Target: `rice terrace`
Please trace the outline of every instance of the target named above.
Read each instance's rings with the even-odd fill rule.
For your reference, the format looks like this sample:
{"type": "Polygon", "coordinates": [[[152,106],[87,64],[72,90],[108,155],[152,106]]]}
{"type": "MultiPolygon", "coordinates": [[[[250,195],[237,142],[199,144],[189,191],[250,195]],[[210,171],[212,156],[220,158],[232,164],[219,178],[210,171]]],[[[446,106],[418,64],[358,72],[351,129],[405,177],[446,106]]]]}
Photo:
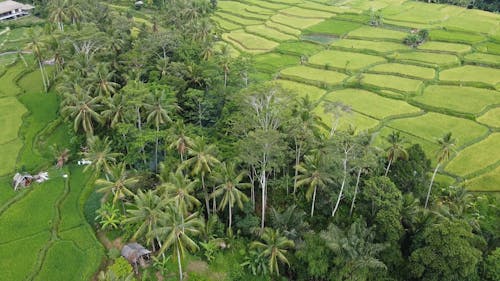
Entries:
{"type": "MultiPolygon", "coordinates": [[[[406,142],[420,144],[437,172],[436,181],[443,185],[463,187],[474,194],[500,195],[500,14],[448,5],[404,0],[212,0],[217,5],[210,18],[216,29],[215,51],[227,52],[231,58],[249,58],[253,71],[246,83],[273,81],[292,95],[310,98],[315,104],[314,111],[324,123],[340,130],[369,133],[371,144],[383,151],[387,146],[387,138],[396,131],[406,142]],[[439,140],[448,131],[456,140],[456,150],[442,163],[436,158],[439,140]],[[336,114],[327,113],[323,108],[333,104],[340,105],[336,114]]],[[[136,231],[137,221],[122,228],[138,197],[132,193],[116,195],[114,187],[103,197],[97,190],[97,182],[108,179],[108,171],[89,172],[78,162],[89,148],[82,145],[97,127],[102,135],[109,129],[127,153],[117,153],[129,162],[121,166],[114,163],[124,173],[126,168],[152,186],[179,176],[178,170],[192,168],[186,159],[194,153],[186,148],[177,160],[177,146],[167,144],[167,133],[160,134],[160,125],[169,134],[183,121],[180,113],[169,122],[157,121],[145,111],[146,106],[134,104],[133,113],[123,118],[122,126],[112,127],[112,121],[90,121],[90,134],[83,120],[80,128],[62,112],[65,97],[56,85],[48,85],[44,75],[58,81],[77,77],[56,77],[56,54],[40,59],[32,30],[48,29],[43,18],[31,17],[11,26],[0,21],[0,270],[0,281],[35,280],[39,281],[116,280],[98,278],[121,254],[109,240],[143,242],[140,249],[156,255],[144,278],[118,280],[178,280],[177,267],[183,281],[182,264],[192,277],[185,280],[228,280],[238,266],[247,268],[240,280],[287,280],[270,278],[279,267],[278,262],[266,277],[250,273],[251,258],[260,259],[247,245],[255,231],[249,225],[259,227],[258,199],[253,189],[259,182],[252,179],[253,210],[234,209],[235,220],[250,217],[234,234],[231,226],[233,201],[229,203],[229,229],[224,231],[226,215],[222,215],[218,227],[231,238],[217,244],[223,245],[230,240],[240,252],[227,247],[210,257],[209,234],[201,247],[203,254],[196,255],[187,248],[183,264],[177,247],[177,258],[168,259],[174,248],[164,249],[159,238],[136,231]],[[113,228],[99,227],[96,211],[112,206],[118,215],[113,228]],[[29,179],[30,188],[13,190],[13,178],[17,173],[29,179]],[[34,174],[48,172],[48,181],[34,183],[28,172],[34,174]],[[71,157],[67,155],[66,146],[73,149],[71,157]],[[162,171],[171,165],[170,175],[162,171]],[[146,131],[144,139],[136,137],[146,131]]],[[[113,45],[113,64],[124,72],[113,78],[118,90],[138,96],[142,76],[141,52],[134,49],[134,40],[144,40],[146,31],[158,29],[155,11],[148,3],[169,1],[147,1],[143,9],[133,6],[133,1],[100,1],[113,15],[127,20],[126,32],[130,42],[113,45]],[[124,56],[120,48],[131,51],[124,56]],[[135,69],[129,73],[123,65],[135,69]]],[[[204,194],[198,188],[198,198],[184,206],[189,217],[180,216],[182,222],[204,212],[207,204],[207,225],[211,213],[208,209],[212,200],[213,214],[226,208],[217,208],[215,187],[209,198],[204,181],[215,185],[216,180],[205,178],[205,170],[182,175],[193,177],[192,184],[202,182],[204,194]]],[[[164,55],[148,78],[161,75],[176,68],[160,68],[170,62],[164,55]]],[[[167,82],[178,82],[184,89],[202,87],[195,78],[184,84],[181,78],[167,82]]],[[[201,122],[188,127],[202,136],[194,140],[204,140],[204,129],[201,122]]],[[[262,234],[264,229],[266,194],[262,186],[262,234]]],[[[78,34],[79,29],[67,18],[66,29],[78,34]]],[[[91,38],[98,30],[90,28],[80,36],[91,38]]],[[[298,175],[299,160],[288,167],[298,175]]],[[[115,100],[116,94],[104,93],[102,99],[115,100]]],[[[92,68],[84,63],[75,67],[75,58],[71,69],[92,68]]],[[[203,103],[193,98],[189,110],[203,103]]],[[[105,80],[109,77],[99,73],[93,78],[105,80]]],[[[233,143],[221,148],[233,152],[233,143]]],[[[313,218],[314,202],[310,221],[317,222],[323,219],[313,218]]],[[[280,198],[272,202],[288,207],[280,198]]],[[[187,93],[195,95],[204,92],[198,89],[187,93]]],[[[300,207],[309,209],[310,199],[300,207]]],[[[342,197],[341,190],[332,217],[342,197]]],[[[293,175],[286,174],[286,180],[292,181],[293,175]]],[[[196,64],[188,68],[196,73],[196,64]]],[[[186,52],[185,57],[198,55],[186,52]]],[[[349,216],[354,208],[355,194],[349,216]]],[[[108,140],[101,135],[102,144],[108,140]]],[[[82,49],[93,46],[82,44],[82,49]]]]}
{"type": "Polygon", "coordinates": [[[317,111],[322,112],[321,100],[339,101],[352,107],[352,112],[342,117],[340,126],[355,126],[357,130],[373,131],[375,144],[395,129],[409,140],[420,143],[425,149],[426,154],[432,157],[437,149],[436,140],[443,131],[450,131],[458,140],[458,154],[445,165],[440,178],[450,183],[461,181],[469,190],[484,191],[499,191],[500,185],[500,139],[498,135],[500,114],[500,15],[450,6],[410,1],[385,1],[275,0],[271,1],[243,0],[239,1],[219,1],[218,10],[213,18],[225,32],[222,37],[234,54],[251,54],[262,79],[278,79],[279,83],[303,96],[309,95],[321,102],[317,111]],[[420,29],[429,30],[429,40],[414,49],[402,43],[408,34],[420,29]],[[372,25],[375,11],[383,19],[380,25],[372,25]]]}

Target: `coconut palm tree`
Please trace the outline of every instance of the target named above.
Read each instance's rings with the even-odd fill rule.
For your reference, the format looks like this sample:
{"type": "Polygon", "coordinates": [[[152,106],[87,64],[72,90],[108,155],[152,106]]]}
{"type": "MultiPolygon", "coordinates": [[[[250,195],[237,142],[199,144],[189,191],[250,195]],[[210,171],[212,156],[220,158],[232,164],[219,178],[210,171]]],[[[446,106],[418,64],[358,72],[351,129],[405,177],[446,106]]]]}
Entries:
{"type": "Polygon", "coordinates": [[[133,196],[134,194],[130,189],[138,183],[139,179],[129,174],[124,163],[119,163],[110,167],[110,171],[108,179],[96,179],[96,185],[100,188],[96,191],[100,192],[105,193],[103,200],[106,200],[107,196],[111,193],[113,194],[113,204],[115,204],[119,199],[122,203],[122,208],[125,213],[124,200],[127,196],[133,196]]]}
{"type": "Polygon", "coordinates": [[[108,97],[114,95],[119,87],[119,84],[113,81],[114,80],[115,72],[108,69],[108,63],[98,63],[94,69],[89,75],[88,80],[90,84],[92,89],[96,96],[104,96],[108,97]]]}
{"type": "Polygon", "coordinates": [[[436,175],[439,168],[442,163],[448,161],[451,155],[455,150],[456,139],[452,138],[452,133],[448,131],[442,138],[438,139],[438,143],[440,147],[438,151],[437,152],[437,164],[432,177],[431,180],[425,202],[424,208],[427,208],[430,195],[433,183],[436,175]]]}
{"type": "Polygon", "coordinates": [[[107,138],[101,139],[97,136],[92,136],[87,139],[88,150],[82,153],[85,159],[91,161],[91,164],[85,167],[84,172],[90,169],[94,171],[95,175],[99,176],[103,171],[108,180],[111,171],[111,164],[116,162],[116,157],[120,156],[120,153],[116,153],[111,151],[111,141],[107,138]]]}
{"type": "Polygon", "coordinates": [[[183,280],[182,260],[184,256],[186,249],[192,252],[199,250],[199,246],[195,242],[192,237],[198,235],[203,227],[204,223],[199,217],[198,213],[194,213],[186,217],[181,216],[182,212],[173,205],[169,204],[166,209],[166,211],[160,220],[160,226],[153,231],[154,235],[159,237],[163,242],[158,254],[162,254],[167,250],[173,248],[172,257],[176,257],[177,259],[179,271],[179,277],[181,281],[183,280]]]}
{"type": "Polygon", "coordinates": [[[38,63],[41,75],[44,88],[44,91],[47,92],[49,87],[49,83],[48,78],[45,72],[45,69],[43,65],[43,55],[42,53],[45,46],[45,43],[40,39],[39,34],[41,34],[41,30],[32,28],[28,30],[29,42],[27,46],[27,48],[31,50],[36,59],[38,63]]]}
{"type": "Polygon", "coordinates": [[[182,218],[190,212],[195,206],[199,206],[200,203],[196,197],[192,195],[198,182],[197,180],[192,181],[188,177],[183,174],[181,170],[179,170],[174,173],[171,172],[166,183],[162,184],[161,188],[164,189],[167,202],[170,201],[174,202],[176,208],[182,212],[180,214],[182,218]]]}
{"type": "Polygon", "coordinates": [[[406,159],[408,158],[408,154],[406,150],[403,145],[404,141],[404,139],[400,137],[400,133],[395,131],[394,130],[391,134],[386,137],[386,141],[391,145],[386,149],[387,157],[389,161],[385,171],[385,175],[386,177],[388,173],[392,163],[399,159],[406,159]]]}
{"type": "Polygon", "coordinates": [[[260,250],[260,255],[266,257],[268,260],[269,270],[271,274],[279,275],[279,263],[285,263],[289,265],[288,260],[285,255],[287,253],[287,249],[292,249],[295,245],[293,241],[288,239],[279,232],[279,230],[275,230],[270,228],[265,228],[261,236],[263,242],[257,241],[252,242],[251,248],[260,250]]]}
{"type": "Polygon", "coordinates": [[[235,163],[231,162],[229,163],[223,162],[220,166],[214,173],[213,177],[218,184],[211,196],[213,198],[217,198],[222,196],[219,206],[220,210],[228,207],[229,216],[228,217],[228,227],[231,232],[232,224],[232,209],[235,204],[241,209],[243,209],[243,203],[249,200],[248,198],[240,189],[251,187],[251,184],[241,182],[246,175],[246,172],[237,172],[235,163]]]}
{"type": "Polygon", "coordinates": [[[325,189],[327,185],[333,183],[333,177],[331,172],[329,168],[328,161],[325,160],[326,156],[321,154],[320,152],[317,152],[312,155],[308,155],[304,156],[304,163],[297,165],[296,168],[299,172],[299,175],[297,177],[297,185],[298,187],[306,185],[308,186],[306,193],[306,197],[310,202],[312,198],[311,209],[311,218],[314,214],[314,209],[318,187],[321,189],[325,189]]]}
{"type": "Polygon", "coordinates": [[[134,198],[134,202],[129,204],[132,208],[127,209],[127,216],[123,221],[124,224],[131,224],[137,226],[137,230],[133,233],[132,239],[137,240],[140,236],[144,236],[148,244],[150,242],[155,252],[156,251],[153,236],[158,240],[153,234],[158,225],[160,219],[164,210],[164,201],[158,196],[156,191],[150,190],[143,192],[140,188],[134,198]]]}
{"type": "Polygon", "coordinates": [[[60,31],[63,32],[64,30],[64,22],[68,20],[69,20],[69,16],[67,12],[67,8],[68,4],[67,0],[54,0],[50,2],[49,11],[50,9],[49,19],[51,22],[56,23],[60,31]]]}
{"type": "Polygon", "coordinates": [[[171,117],[175,111],[179,109],[179,108],[175,102],[175,99],[172,92],[165,89],[158,89],[158,88],[154,90],[153,95],[150,95],[150,100],[146,102],[144,106],[146,110],[147,114],[147,123],[155,125],[156,131],[155,156],[155,166],[156,172],[158,169],[158,155],[159,135],[160,125],[168,122],[172,122],[171,117]]]}
{"type": "Polygon", "coordinates": [[[102,117],[105,119],[110,129],[111,128],[116,128],[117,125],[121,123],[125,123],[132,119],[133,109],[130,105],[128,101],[127,96],[123,94],[117,94],[112,97],[110,97],[105,100],[106,108],[105,110],[101,112],[102,117]]]}
{"type": "Polygon", "coordinates": [[[83,17],[83,13],[79,4],[78,1],[73,0],[68,3],[66,10],[67,15],[72,24],[76,24],[81,21],[82,17],[83,17]]]}
{"type": "Polygon", "coordinates": [[[100,97],[93,97],[89,95],[87,91],[83,90],[79,85],[75,85],[75,93],[64,93],[64,99],[61,113],[67,117],[73,119],[75,133],[80,129],[81,129],[89,136],[93,135],[95,124],[103,124],[103,119],[98,110],[101,106],[100,97]]]}
{"type": "Polygon", "coordinates": [[[388,246],[380,243],[374,243],[375,233],[371,228],[367,228],[365,221],[355,221],[346,232],[335,225],[330,225],[327,231],[322,231],[320,235],[325,241],[327,246],[336,254],[339,265],[338,268],[340,269],[336,275],[339,280],[366,280],[366,276],[369,270],[386,269],[386,265],[382,261],[378,259],[378,255],[388,246]]]}
{"type": "Polygon", "coordinates": [[[330,136],[334,135],[340,122],[341,117],[346,114],[350,114],[352,111],[351,107],[341,102],[335,101],[326,101],[324,104],[324,112],[331,115],[332,117],[332,122],[330,130],[330,136]]]}
{"type": "Polygon", "coordinates": [[[220,162],[215,156],[216,152],[216,148],[214,144],[207,145],[203,137],[195,139],[192,147],[188,150],[188,154],[192,157],[188,159],[182,164],[180,168],[191,167],[191,174],[200,176],[205,199],[206,208],[207,212],[207,217],[210,213],[209,198],[205,183],[205,179],[207,175],[211,173],[214,166],[220,162]]]}
{"type": "Polygon", "coordinates": [[[70,150],[66,148],[62,148],[57,146],[53,146],[55,147],[52,147],[53,152],[56,159],[56,167],[58,168],[62,168],[67,161],[69,160],[70,154],[70,150]]]}
{"type": "Polygon", "coordinates": [[[182,120],[177,120],[172,127],[169,135],[168,148],[171,149],[176,149],[180,156],[181,163],[184,161],[184,156],[193,145],[194,144],[193,139],[186,135],[186,131],[185,126],[182,120]]]}

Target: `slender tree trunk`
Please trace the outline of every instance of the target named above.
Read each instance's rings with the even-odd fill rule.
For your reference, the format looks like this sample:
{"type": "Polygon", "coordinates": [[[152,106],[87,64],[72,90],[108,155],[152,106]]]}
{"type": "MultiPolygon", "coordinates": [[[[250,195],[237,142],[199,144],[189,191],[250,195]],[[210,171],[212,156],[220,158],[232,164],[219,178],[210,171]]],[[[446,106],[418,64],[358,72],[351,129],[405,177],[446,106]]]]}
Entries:
{"type": "Polygon", "coordinates": [[[315,185],[313,195],[311,209],[311,218],[313,217],[315,204],[317,189],[317,185],[315,185]]]}
{"type": "Polygon", "coordinates": [[[227,76],[227,72],[228,71],[224,70],[224,88],[228,87],[227,86],[227,78],[228,74],[227,76]]]}
{"type": "Polygon", "coordinates": [[[346,157],[343,161],[344,173],[343,179],[340,191],[338,196],[337,201],[334,208],[332,212],[332,217],[334,217],[337,210],[342,197],[345,184],[347,177],[347,154],[346,157]]]}
{"type": "Polygon", "coordinates": [[[203,173],[201,176],[203,192],[204,192],[204,197],[206,206],[207,216],[208,218],[210,215],[210,206],[208,194],[205,184],[204,175],[203,173]]]}
{"type": "Polygon", "coordinates": [[[266,199],[266,184],[267,186],[266,177],[266,164],[267,160],[266,153],[264,153],[263,158],[263,162],[260,181],[261,181],[262,196],[261,217],[261,231],[263,231],[265,224],[265,219],[266,199]]]}
{"type": "MultiPolygon", "coordinates": [[[[213,214],[216,214],[217,210],[217,206],[216,199],[214,196],[212,199],[212,210],[213,214]]],[[[212,193],[213,192],[215,192],[215,187],[214,185],[212,193]]]]}
{"type": "Polygon", "coordinates": [[[355,204],[355,202],[358,190],[362,168],[359,168],[357,176],[356,184],[354,194],[351,205],[349,215],[352,216],[353,211],[355,204]]]}
{"type": "Polygon", "coordinates": [[[38,59],[39,67],[40,67],[40,71],[42,78],[42,80],[45,92],[49,91],[48,90],[48,89],[45,78],[43,70],[43,68],[42,64],[41,59],[38,59]]]}
{"type": "Polygon", "coordinates": [[[392,157],[391,159],[390,157],[389,162],[386,168],[385,175],[383,176],[387,176],[392,163],[392,157]]]}
{"type": "Polygon", "coordinates": [[[432,187],[435,177],[440,166],[440,163],[438,163],[435,169],[432,177],[431,180],[425,202],[424,208],[427,208],[429,199],[430,197],[432,187]]]}
{"type": "Polygon", "coordinates": [[[229,212],[229,228],[231,231],[232,223],[232,210],[231,203],[228,204],[229,212]]]}
{"type": "Polygon", "coordinates": [[[295,168],[294,175],[294,186],[293,193],[295,196],[297,186],[298,168],[299,163],[300,164],[301,146],[302,145],[298,145],[297,140],[295,145],[296,149],[296,154],[295,165],[294,170],[295,168]]]}
{"type": "Polygon", "coordinates": [[[176,248],[177,252],[177,256],[179,271],[179,277],[181,281],[183,280],[183,276],[181,260],[179,248],[178,244],[176,248]]]}
{"type": "Polygon", "coordinates": [[[158,172],[158,150],[159,140],[158,136],[159,130],[159,126],[157,126],[156,130],[156,134],[155,151],[155,170],[157,174],[158,172]]]}
{"type": "Polygon", "coordinates": [[[251,182],[251,200],[253,208],[255,208],[256,197],[255,196],[255,169],[252,165],[250,168],[249,174],[249,178],[251,182]]]}

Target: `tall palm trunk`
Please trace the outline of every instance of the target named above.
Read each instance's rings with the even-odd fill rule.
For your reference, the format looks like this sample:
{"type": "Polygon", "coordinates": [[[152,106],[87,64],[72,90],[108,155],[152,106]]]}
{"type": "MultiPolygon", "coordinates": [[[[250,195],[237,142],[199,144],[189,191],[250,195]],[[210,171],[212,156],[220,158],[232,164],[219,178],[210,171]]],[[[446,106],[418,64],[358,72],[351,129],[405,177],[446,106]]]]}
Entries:
{"type": "Polygon", "coordinates": [[[38,62],[39,66],[41,75],[42,76],[42,80],[45,92],[49,91],[48,90],[48,85],[47,85],[43,69],[43,66],[40,58],[39,57],[38,62]]]}
{"type": "Polygon", "coordinates": [[[347,153],[343,162],[344,174],[342,183],[340,191],[334,208],[332,211],[332,217],[334,217],[337,210],[342,197],[347,177],[347,153]]]}
{"type": "Polygon", "coordinates": [[[229,212],[229,228],[231,231],[232,223],[232,210],[231,203],[228,204],[229,212]]]}
{"type": "Polygon", "coordinates": [[[315,202],[317,190],[317,185],[315,185],[313,195],[311,209],[311,219],[313,216],[314,212],[315,202]]]}
{"type": "Polygon", "coordinates": [[[156,129],[156,134],[155,151],[155,171],[158,172],[158,150],[159,140],[158,136],[159,132],[159,127],[157,124],[156,129]]]}
{"type": "Polygon", "coordinates": [[[438,163],[435,169],[432,177],[431,180],[425,202],[424,208],[427,208],[429,199],[430,197],[432,186],[435,179],[435,177],[439,168],[441,163],[438,163]]]}
{"type": "Polygon", "coordinates": [[[387,176],[392,163],[392,157],[391,159],[390,157],[389,162],[387,166],[385,171],[385,175],[383,176],[387,176]]]}
{"type": "Polygon", "coordinates": [[[261,183],[262,194],[261,219],[261,231],[265,230],[264,229],[265,223],[265,219],[266,199],[267,186],[266,175],[266,170],[267,156],[265,152],[263,155],[263,162],[260,181],[261,183]]]}
{"type": "Polygon", "coordinates": [[[176,248],[177,252],[177,256],[179,271],[179,277],[181,281],[183,280],[183,276],[181,260],[179,248],[179,246],[178,244],[176,248]]]}
{"type": "Polygon", "coordinates": [[[204,193],[205,204],[206,206],[207,216],[210,216],[210,205],[208,193],[205,185],[204,174],[203,172],[201,175],[202,184],[202,188],[204,193]]]}
{"type": "MultiPolygon", "coordinates": [[[[216,214],[217,210],[217,206],[216,199],[217,198],[213,197],[212,202],[212,210],[213,214],[216,214]]],[[[214,193],[216,189],[214,185],[212,193],[213,191],[214,193]]]]}
{"type": "Polygon", "coordinates": [[[359,168],[357,176],[356,184],[354,194],[351,205],[349,215],[352,216],[353,211],[355,204],[355,202],[358,190],[362,168],[359,168]]]}
{"type": "Polygon", "coordinates": [[[298,166],[300,163],[301,149],[301,145],[297,143],[297,140],[295,146],[296,147],[295,164],[295,168],[294,166],[295,171],[294,178],[294,186],[293,193],[295,196],[297,185],[298,170],[298,166]]]}

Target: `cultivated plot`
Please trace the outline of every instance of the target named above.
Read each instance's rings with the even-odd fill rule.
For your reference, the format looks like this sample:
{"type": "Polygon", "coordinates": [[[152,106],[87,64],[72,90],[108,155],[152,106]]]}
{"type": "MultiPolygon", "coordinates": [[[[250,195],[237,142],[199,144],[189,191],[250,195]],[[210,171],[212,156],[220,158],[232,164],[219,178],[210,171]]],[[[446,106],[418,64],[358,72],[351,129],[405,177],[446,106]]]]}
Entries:
{"type": "Polygon", "coordinates": [[[466,87],[443,85],[430,85],[424,89],[423,95],[414,97],[413,100],[430,107],[436,108],[436,107],[445,109],[454,112],[476,114],[480,113],[489,106],[495,105],[500,105],[500,92],[491,90],[471,87],[466,87]]]}
{"type": "Polygon", "coordinates": [[[452,159],[445,168],[446,171],[465,177],[489,166],[500,162],[499,157],[492,157],[492,155],[500,155],[500,133],[493,133],[485,139],[466,148],[460,151],[455,158],[452,159]]]}
{"type": "Polygon", "coordinates": [[[431,80],[435,78],[436,72],[433,68],[417,66],[413,65],[397,63],[388,63],[386,64],[380,64],[372,67],[367,71],[372,72],[397,75],[408,76],[413,78],[431,80]]]}
{"type": "Polygon", "coordinates": [[[377,74],[364,73],[360,77],[359,82],[363,85],[371,86],[375,87],[379,89],[391,89],[395,90],[409,93],[413,93],[417,92],[419,88],[423,85],[423,82],[419,80],[411,79],[398,76],[377,74]]]}
{"type": "Polygon", "coordinates": [[[465,65],[467,66],[463,66],[445,70],[439,73],[439,77],[441,81],[462,82],[471,82],[469,83],[479,82],[494,86],[498,83],[500,83],[500,69],[491,68],[469,65],[465,65]]]}
{"type": "Polygon", "coordinates": [[[498,128],[500,128],[500,107],[499,107],[492,109],[487,112],[481,116],[477,119],[478,121],[491,127],[498,128]]]}
{"type": "Polygon", "coordinates": [[[314,55],[309,58],[308,63],[322,67],[326,68],[331,67],[346,70],[355,71],[366,67],[373,64],[384,62],[386,61],[385,58],[377,56],[358,53],[335,50],[324,50],[314,55]]]}
{"type": "MultiPolygon", "coordinates": [[[[478,124],[470,120],[446,115],[432,112],[430,112],[420,116],[389,121],[388,126],[395,128],[420,137],[432,142],[437,142],[437,139],[441,138],[445,133],[450,132],[452,133],[453,137],[457,139],[457,147],[470,144],[485,136],[488,132],[488,128],[478,124]]],[[[430,156],[434,154],[429,154],[430,156]]]]}
{"type": "Polygon", "coordinates": [[[325,97],[326,100],[335,101],[339,101],[347,105],[351,106],[354,111],[359,112],[376,119],[383,119],[392,116],[394,116],[415,113],[419,113],[420,109],[410,105],[405,102],[383,97],[369,91],[358,89],[345,89],[336,91],[328,93],[325,97]]]}
{"type": "Polygon", "coordinates": [[[324,86],[332,86],[340,84],[345,80],[348,76],[342,73],[334,71],[319,69],[311,67],[303,66],[302,65],[288,68],[281,70],[280,74],[282,77],[297,81],[298,82],[304,82],[323,87],[324,86]]]}

